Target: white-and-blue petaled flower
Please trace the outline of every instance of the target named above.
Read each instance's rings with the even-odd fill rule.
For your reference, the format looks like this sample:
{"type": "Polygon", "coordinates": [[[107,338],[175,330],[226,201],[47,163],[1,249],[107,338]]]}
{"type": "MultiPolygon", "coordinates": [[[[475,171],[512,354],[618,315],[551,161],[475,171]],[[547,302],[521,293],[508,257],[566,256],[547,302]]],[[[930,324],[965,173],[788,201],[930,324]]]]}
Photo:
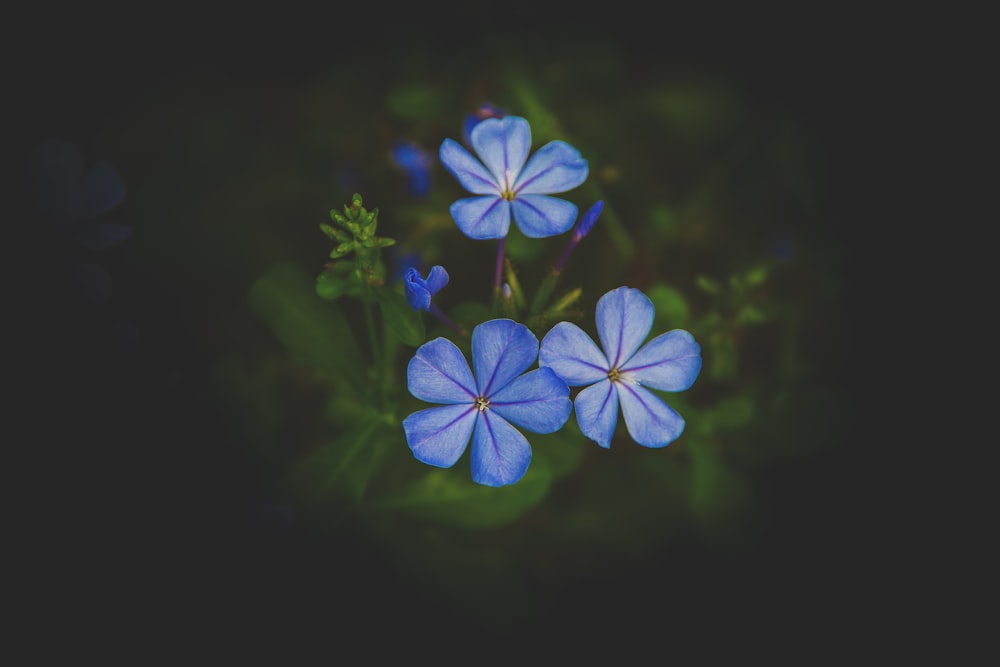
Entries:
{"type": "Polygon", "coordinates": [[[404,275],[404,292],[410,306],[415,310],[430,310],[432,297],[449,282],[449,276],[446,270],[440,265],[435,265],[429,271],[426,280],[422,277],[417,269],[409,266],[404,275]]]}
{"type": "Polygon", "coordinates": [[[646,447],[664,447],[683,433],[685,422],[680,415],[649,389],[676,392],[690,388],[699,374],[702,364],[700,346],[688,331],[676,329],[655,337],[642,345],[651,330],[655,311],[651,300],[639,290],[623,286],[606,293],[598,302],[596,308],[596,326],[603,350],[579,327],[569,322],[562,322],[554,326],[542,340],[539,361],[541,367],[553,369],[570,387],[585,386],[576,396],[574,405],[578,423],[583,434],[608,449],[615,432],[620,404],[628,432],[635,442],[646,447]]]}
{"type": "Polygon", "coordinates": [[[527,327],[508,319],[494,319],[478,325],[473,331],[471,340],[472,370],[458,347],[448,339],[437,338],[421,345],[409,363],[407,371],[409,392],[417,399],[441,405],[412,413],[402,421],[408,445],[415,457],[424,463],[444,468],[453,466],[464,452],[471,438],[471,470],[473,482],[494,487],[512,484],[521,479],[530,464],[532,453],[527,439],[516,427],[535,433],[551,433],[564,426],[572,409],[568,385],[549,368],[528,369],[538,357],[538,340],[527,327]]]}
{"type": "Polygon", "coordinates": [[[543,146],[528,159],[531,142],[530,127],[526,119],[516,116],[505,116],[501,118],[488,118],[475,125],[470,134],[470,141],[478,159],[456,141],[445,138],[438,154],[443,165],[467,191],[477,196],[457,200],[450,207],[451,215],[462,232],[472,239],[499,239],[507,236],[512,218],[526,237],[539,238],[557,235],[568,231],[576,220],[578,211],[574,203],[550,195],[565,192],[582,184],[588,176],[588,162],[582,158],[578,150],[561,140],[553,140],[543,146]]]}

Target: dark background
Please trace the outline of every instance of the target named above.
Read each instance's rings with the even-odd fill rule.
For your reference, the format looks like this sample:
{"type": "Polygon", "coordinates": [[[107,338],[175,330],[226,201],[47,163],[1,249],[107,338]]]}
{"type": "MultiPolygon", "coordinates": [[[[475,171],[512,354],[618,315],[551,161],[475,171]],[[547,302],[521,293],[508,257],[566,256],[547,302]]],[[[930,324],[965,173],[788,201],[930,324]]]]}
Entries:
{"type": "MultiPolygon", "coordinates": [[[[768,519],[754,547],[729,554],[703,550],[691,543],[650,558],[649,570],[635,571],[615,566],[569,590],[551,590],[551,622],[526,632],[574,638],[592,631],[666,637],[684,622],[706,631],[720,622],[805,639],[824,636],[845,606],[873,594],[872,577],[882,566],[877,545],[882,525],[870,503],[876,458],[860,416],[873,388],[853,383],[867,356],[857,333],[870,312],[870,245],[881,229],[870,214],[881,152],[871,133],[879,127],[885,84],[877,47],[880,25],[829,10],[798,14],[776,8],[721,15],[664,7],[649,15],[616,4],[612,14],[567,17],[558,11],[489,7],[330,8],[322,16],[235,12],[55,8],[24,18],[26,39],[14,46],[13,96],[15,156],[25,156],[38,140],[55,135],[100,156],[107,135],[149,91],[194,75],[225,83],[302,80],[332,67],[359,68],[417,58],[447,69],[453,58],[475,59],[488,39],[526,55],[555,48],[586,49],[589,43],[613,44],[635,74],[669,68],[713,72],[732,80],[758,105],[796,113],[816,133],[824,147],[827,221],[845,249],[842,269],[848,295],[842,370],[832,380],[852,389],[855,405],[845,419],[843,447],[772,467],[761,480],[768,519]],[[671,576],[656,574],[669,561],[671,576]]],[[[226,425],[197,391],[180,395],[149,380],[170,369],[197,375],[206,358],[190,293],[159,283],[129,285],[139,304],[132,314],[158,334],[134,356],[111,366],[94,362],[91,351],[109,343],[103,335],[60,308],[43,273],[24,283],[47,297],[28,296],[28,316],[12,321],[29,353],[21,361],[31,434],[19,448],[17,493],[14,506],[27,536],[24,618],[63,628],[86,641],[101,642],[108,623],[134,639],[234,636],[292,630],[358,644],[400,636],[433,646],[491,632],[423,594],[348,535],[324,541],[293,530],[280,539],[240,511],[256,491],[254,478],[228,450],[226,425]],[[203,465],[195,471],[187,463],[194,452],[203,465]]],[[[28,229],[28,267],[46,266],[46,250],[28,229]]],[[[865,633],[878,602],[853,609],[853,631],[865,633]]]]}

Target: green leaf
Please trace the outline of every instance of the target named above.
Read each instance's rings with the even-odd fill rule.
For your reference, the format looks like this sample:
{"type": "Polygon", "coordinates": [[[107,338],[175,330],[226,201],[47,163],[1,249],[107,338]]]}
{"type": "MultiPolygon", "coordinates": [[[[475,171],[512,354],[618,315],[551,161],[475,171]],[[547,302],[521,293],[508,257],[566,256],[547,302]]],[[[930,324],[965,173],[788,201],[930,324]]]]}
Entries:
{"type": "Polygon", "coordinates": [[[356,505],[361,499],[373,472],[381,461],[387,449],[388,439],[384,438],[385,420],[373,410],[362,414],[354,426],[331,442],[318,448],[292,465],[283,481],[288,492],[307,504],[317,504],[347,500],[356,505]]]}
{"type": "Polygon", "coordinates": [[[261,317],[293,356],[301,362],[330,377],[341,377],[361,391],[367,391],[368,384],[364,380],[363,357],[345,317],[335,303],[322,300],[316,296],[314,281],[297,265],[285,262],[274,266],[252,284],[249,291],[249,301],[252,310],[261,317]]]}
{"type": "Polygon", "coordinates": [[[721,290],[721,286],[718,281],[704,274],[696,276],[696,285],[706,293],[714,295],[719,294],[721,290]]]}
{"type": "Polygon", "coordinates": [[[746,283],[751,286],[758,286],[764,283],[768,276],[769,268],[765,265],[759,265],[748,270],[745,276],[746,283]]]}
{"type": "Polygon", "coordinates": [[[710,525],[720,521],[725,521],[747,510],[753,502],[746,480],[736,471],[727,466],[719,452],[707,443],[689,444],[692,465],[690,502],[693,510],[700,519],[710,525]]]}
{"type": "Polygon", "coordinates": [[[315,289],[317,294],[324,299],[334,300],[346,294],[352,294],[357,291],[357,287],[351,275],[344,270],[345,265],[337,264],[324,270],[317,278],[315,289]]]}
{"type": "Polygon", "coordinates": [[[374,237],[368,247],[380,248],[389,247],[395,245],[396,241],[394,238],[384,237],[374,237]]]}
{"type": "Polygon", "coordinates": [[[471,480],[467,465],[444,469],[432,469],[419,481],[403,488],[397,493],[380,499],[369,504],[372,509],[400,511],[444,523],[468,527],[498,526],[512,522],[538,503],[548,494],[552,480],[552,471],[545,457],[534,457],[525,476],[513,485],[496,488],[480,485],[471,480]]]}
{"type": "Polygon", "coordinates": [[[337,246],[330,252],[329,257],[335,259],[343,256],[349,253],[354,249],[356,245],[354,241],[347,241],[349,242],[342,243],[337,246]]]}
{"type": "Polygon", "coordinates": [[[320,226],[321,231],[332,240],[336,241],[340,243],[351,240],[349,236],[343,232],[325,223],[321,223],[320,226]]]}
{"type": "Polygon", "coordinates": [[[388,107],[393,114],[407,121],[415,121],[432,116],[441,106],[442,102],[440,92],[425,83],[409,83],[396,86],[390,89],[386,102],[388,107]]]}
{"type": "Polygon", "coordinates": [[[676,289],[663,283],[657,283],[647,293],[655,308],[655,327],[654,331],[658,332],[687,326],[690,318],[690,311],[684,295],[676,289]]]}
{"type": "Polygon", "coordinates": [[[403,294],[390,288],[376,286],[373,290],[385,322],[402,342],[415,347],[421,345],[425,340],[426,334],[421,312],[412,309],[403,294]]]}

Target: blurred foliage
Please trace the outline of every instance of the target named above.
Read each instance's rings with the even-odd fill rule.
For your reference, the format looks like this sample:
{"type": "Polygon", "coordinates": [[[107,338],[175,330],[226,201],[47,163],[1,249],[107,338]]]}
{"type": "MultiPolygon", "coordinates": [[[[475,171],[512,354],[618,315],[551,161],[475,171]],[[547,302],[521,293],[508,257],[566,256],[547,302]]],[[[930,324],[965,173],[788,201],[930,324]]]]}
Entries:
{"type": "MultiPolygon", "coordinates": [[[[145,266],[203,300],[197,307],[214,360],[213,391],[273,501],[290,506],[299,524],[321,533],[355,530],[379,555],[423,585],[473,605],[470,597],[494,598],[489,614],[529,600],[531,580],[566,581],[596,571],[609,556],[628,563],[673,540],[698,539],[721,547],[749,543],[760,516],[758,473],[778,461],[804,457],[838,444],[847,399],[835,382],[842,306],[837,246],[822,220],[822,184],[810,131],[798,119],[755,107],[734,84],[713,77],[625,76],[620,60],[596,47],[586,56],[595,63],[584,86],[569,59],[554,57],[538,66],[507,58],[502,66],[469,63],[467,77],[418,66],[363,75],[343,68],[285,85],[279,94],[264,84],[213,89],[211,83],[151,92],[145,104],[114,137],[117,164],[133,166],[130,208],[137,230],[129,251],[145,266]],[[428,196],[415,197],[390,159],[391,145],[400,138],[435,151],[445,137],[460,138],[464,116],[486,100],[530,120],[535,148],[555,137],[570,142],[590,161],[586,184],[565,196],[584,210],[600,198],[607,203],[601,218],[570,259],[552,298],[574,298],[572,319],[594,336],[593,305],[608,290],[624,284],[644,290],[657,308],[653,334],[684,327],[701,343],[704,367],[693,388],[682,394],[661,394],[688,422],[684,435],[665,450],[646,450],[629,440],[622,421],[610,450],[602,450],[579,434],[573,418],[558,434],[530,436],[534,459],[523,481],[497,490],[470,482],[467,453],[452,470],[433,469],[412,459],[400,424],[404,415],[426,406],[406,392],[406,364],[421,341],[454,334],[440,323],[407,307],[398,280],[400,256],[413,252],[419,268],[444,263],[453,279],[434,302],[467,330],[489,317],[496,242],[475,242],[459,234],[447,211],[463,191],[435,162],[428,196]],[[325,221],[357,193],[378,215],[379,233],[397,245],[345,236],[325,221]],[[381,251],[366,260],[377,272],[363,277],[347,255],[358,248],[381,251]],[[343,104],[343,90],[364,103],[343,104]]],[[[508,270],[529,300],[568,239],[526,240],[513,230],[507,242],[508,270]]],[[[454,341],[468,355],[468,340],[454,341]]]]}

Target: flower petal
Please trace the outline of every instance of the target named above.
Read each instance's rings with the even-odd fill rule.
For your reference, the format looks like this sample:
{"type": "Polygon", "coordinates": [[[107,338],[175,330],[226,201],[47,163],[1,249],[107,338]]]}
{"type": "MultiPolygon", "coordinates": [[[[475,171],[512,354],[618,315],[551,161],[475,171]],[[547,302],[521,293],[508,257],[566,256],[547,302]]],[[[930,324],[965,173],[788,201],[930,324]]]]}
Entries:
{"type": "Polygon", "coordinates": [[[582,158],[578,150],[561,140],[554,140],[539,149],[526,164],[514,184],[514,191],[518,194],[551,194],[565,192],[582,184],[587,178],[589,171],[588,161],[582,158]]]}
{"type": "Polygon", "coordinates": [[[471,146],[471,130],[482,121],[488,118],[500,118],[507,115],[507,111],[488,102],[484,101],[475,112],[467,115],[463,123],[463,139],[467,145],[471,146]]]}
{"type": "Polygon", "coordinates": [[[432,296],[442,289],[449,282],[449,275],[443,266],[435,265],[430,270],[427,277],[426,282],[429,291],[432,296]]]}
{"type": "Polygon", "coordinates": [[[482,195],[492,194],[499,195],[500,189],[492,174],[467,150],[456,141],[446,138],[439,149],[439,157],[442,164],[445,168],[459,183],[464,189],[473,194],[482,195]]]}
{"type": "Polygon", "coordinates": [[[576,220],[578,209],[576,205],[568,201],[561,199],[544,195],[518,195],[511,203],[511,208],[514,219],[519,229],[529,238],[542,238],[561,234],[569,230],[576,220]]]}
{"type": "Polygon", "coordinates": [[[512,189],[527,158],[531,141],[530,127],[526,119],[518,116],[506,116],[502,118],[493,118],[484,120],[475,126],[470,133],[471,142],[476,153],[494,177],[501,190],[512,189]]]}
{"type": "Polygon", "coordinates": [[[472,404],[476,396],[475,383],[467,362],[459,348],[449,340],[444,338],[437,338],[421,345],[409,362],[407,372],[409,392],[416,398],[430,402],[449,404],[472,404]]]}
{"type": "Polygon", "coordinates": [[[649,298],[639,290],[623,286],[607,292],[598,302],[596,308],[596,318],[597,330],[605,353],[612,369],[617,368],[629,360],[649,333],[654,319],[655,309],[649,298]]]}
{"type": "Polygon", "coordinates": [[[610,368],[604,355],[591,338],[578,325],[568,322],[559,322],[546,334],[541,342],[539,356],[539,366],[550,368],[570,386],[588,385],[607,377],[610,368]]]}
{"type": "Polygon", "coordinates": [[[624,377],[633,379],[645,386],[664,391],[682,391],[691,387],[698,375],[702,365],[702,359],[699,345],[691,334],[684,330],[676,329],[657,336],[648,342],[620,368],[624,377]]]}
{"type": "Polygon", "coordinates": [[[408,445],[416,458],[423,463],[445,468],[453,466],[464,452],[475,424],[477,411],[473,405],[451,405],[429,408],[412,413],[404,419],[402,423],[408,445]]]}
{"type": "Polygon", "coordinates": [[[576,412],[578,425],[585,436],[594,441],[602,447],[608,448],[613,438],[618,417],[618,393],[615,383],[605,379],[580,391],[575,400],[574,406],[576,412]]]}
{"type": "Polygon", "coordinates": [[[516,377],[522,374],[536,360],[538,353],[538,341],[534,334],[524,325],[509,319],[494,319],[476,326],[472,333],[471,342],[473,365],[478,391],[478,395],[490,397],[492,393],[500,390],[516,377]]]}
{"type": "Polygon", "coordinates": [[[523,477],[531,461],[532,453],[527,439],[509,423],[498,415],[492,415],[489,410],[479,413],[472,439],[471,462],[472,480],[480,484],[496,487],[515,483],[523,477]]]}
{"type": "Polygon", "coordinates": [[[483,196],[481,197],[465,198],[455,201],[450,208],[451,215],[461,231],[467,236],[476,240],[503,238],[508,234],[511,217],[509,202],[497,196],[483,196]]]}
{"type": "Polygon", "coordinates": [[[420,275],[416,268],[410,266],[407,270],[404,276],[404,292],[410,307],[417,311],[427,309],[431,301],[431,294],[426,282],[420,275]]]}
{"type": "Polygon", "coordinates": [[[515,425],[534,433],[553,433],[564,425],[572,411],[572,404],[569,398],[569,389],[565,382],[549,368],[540,368],[516,378],[500,390],[491,395],[489,409],[515,425]]]}
{"type": "Polygon", "coordinates": [[[618,382],[618,386],[623,415],[629,434],[638,444],[648,447],[664,447],[681,435],[685,425],[684,419],[656,395],[640,386],[625,382],[618,382]]]}

